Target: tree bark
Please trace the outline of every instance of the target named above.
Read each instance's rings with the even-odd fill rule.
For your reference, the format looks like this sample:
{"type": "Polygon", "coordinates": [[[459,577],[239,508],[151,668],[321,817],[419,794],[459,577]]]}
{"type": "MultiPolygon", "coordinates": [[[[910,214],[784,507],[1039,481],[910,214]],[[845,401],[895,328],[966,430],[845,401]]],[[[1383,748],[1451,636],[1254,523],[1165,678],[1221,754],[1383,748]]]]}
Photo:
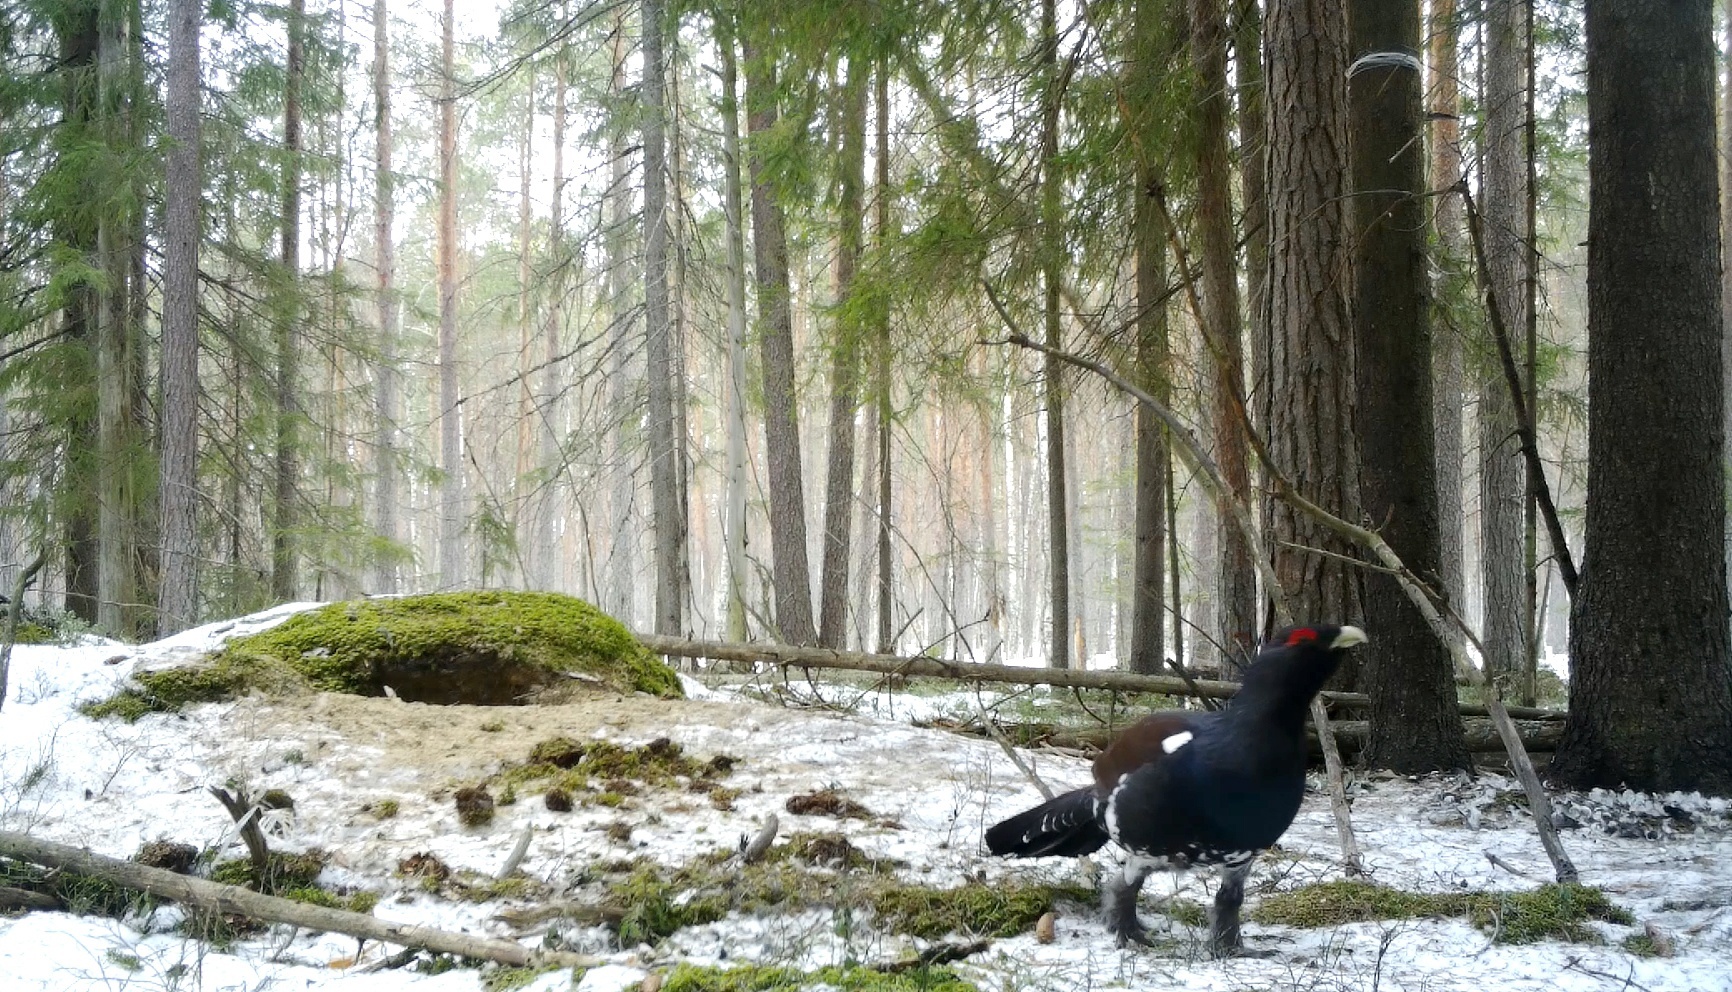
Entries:
{"type": "MultiPolygon", "coordinates": [[[[1162,214],[1151,190],[1164,181],[1159,157],[1162,138],[1150,91],[1161,77],[1164,26],[1169,20],[1153,3],[1139,3],[1133,17],[1127,88],[1140,96],[1129,103],[1135,154],[1133,229],[1137,317],[1135,323],[1136,380],[1143,388],[1165,402],[1170,397],[1168,323],[1164,295],[1167,291],[1167,235],[1162,214]]],[[[1167,542],[1177,540],[1168,530],[1170,459],[1164,425],[1139,403],[1135,412],[1134,552],[1129,653],[1129,671],[1142,674],[1156,674],[1164,669],[1165,578],[1167,542]]]]}
{"type": "MultiPolygon", "coordinates": [[[[1041,0],[1040,64],[1045,86],[1040,143],[1041,194],[1040,225],[1040,257],[1043,293],[1042,313],[1045,339],[1049,348],[1063,348],[1063,333],[1059,308],[1062,273],[1066,257],[1062,210],[1062,178],[1058,161],[1061,90],[1057,53],[1056,0],[1041,0]]],[[[1064,402],[1065,392],[1061,361],[1049,354],[1043,358],[1042,395],[1045,400],[1050,594],[1049,667],[1062,670],[1070,666],[1069,637],[1071,624],[1070,567],[1064,402]]]]}
{"type": "MultiPolygon", "coordinates": [[[[1732,3],[1727,3],[1725,15],[1725,79],[1720,96],[1720,127],[1721,155],[1720,191],[1722,262],[1722,311],[1723,437],[1732,440],[1732,266],[1725,265],[1727,245],[1732,244],[1732,3]]],[[[1732,578],[1732,526],[1728,526],[1725,557],[1728,574],[1732,578]]],[[[1732,444],[1728,444],[1725,453],[1726,471],[1732,475],[1732,444]]]]}
{"type": "Polygon", "coordinates": [[[274,308],[274,342],[276,350],[276,437],[271,586],[272,597],[279,602],[295,599],[297,588],[297,552],[299,449],[299,316],[301,309],[299,285],[299,252],[301,192],[301,93],[304,69],[305,0],[290,0],[284,110],[284,157],[280,227],[280,258],[283,269],[281,297],[274,308]]]}
{"type": "MultiPolygon", "coordinates": [[[[565,162],[570,51],[562,44],[554,59],[552,140],[553,144],[552,173],[550,178],[548,251],[555,265],[542,327],[543,359],[538,410],[541,426],[539,433],[540,465],[550,474],[534,524],[539,561],[537,580],[542,588],[560,588],[564,555],[557,548],[555,518],[561,507],[558,469],[560,465],[562,366],[561,345],[570,267],[582,265],[582,256],[573,257],[565,241],[565,162]]],[[[580,577],[589,575],[581,563],[577,567],[580,577]]]]}
{"type": "Polygon", "coordinates": [[[782,206],[778,201],[780,181],[765,162],[778,118],[777,80],[773,54],[763,51],[756,38],[758,25],[749,25],[744,34],[754,249],[761,327],[765,430],[776,621],[781,641],[802,646],[817,641],[813,624],[799,436],[787,243],[782,206]]]}
{"type": "Polygon", "coordinates": [[[737,91],[737,63],[734,26],[730,13],[720,11],[714,20],[716,43],[721,55],[721,68],[724,169],[724,204],[727,246],[728,356],[726,466],[727,480],[725,530],[728,592],[726,630],[729,641],[745,641],[748,635],[745,593],[747,577],[746,543],[747,452],[746,445],[746,280],[741,186],[737,91]]]}
{"type": "Polygon", "coordinates": [[[684,526],[678,483],[679,469],[674,435],[673,380],[676,373],[672,349],[667,274],[668,252],[666,197],[665,113],[663,47],[666,33],[665,10],[662,0],[643,0],[640,9],[644,74],[640,91],[644,150],[645,313],[653,530],[655,541],[655,624],[658,634],[675,635],[684,626],[680,563],[684,526]]]}
{"type": "Polygon", "coordinates": [[[398,518],[400,468],[397,444],[399,374],[397,367],[398,312],[395,288],[393,135],[391,115],[391,79],[389,55],[388,0],[373,0],[374,53],[373,78],[375,105],[375,287],[379,341],[376,389],[375,507],[377,534],[388,546],[375,555],[374,568],[377,593],[393,594],[399,589],[396,547],[401,541],[398,518]]]}
{"type": "MultiPolygon", "coordinates": [[[[1356,379],[1362,503],[1367,518],[1380,524],[1385,539],[1411,570],[1422,576],[1436,576],[1441,556],[1434,469],[1430,328],[1427,302],[1421,64],[1416,54],[1422,35],[1417,1],[1355,0],[1349,11],[1353,65],[1348,74],[1352,156],[1356,379]]],[[[1467,767],[1450,656],[1392,576],[1374,572],[1363,579],[1365,621],[1379,636],[1364,652],[1365,688],[1371,700],[1367,763],[1405,773],[1467,767]]]]}
{"type": "MultiPolygon", "coordinates": [[[[1456,612],[1465,612],[1463,467],[1464,354],[1462,336],[1455,327],[1434,321],[1432,339],[1433,406],[1438,515],[1441,539],[1440,589],[1456,612]]],[[[1428,93],[1431,97],[1431,172],[1429,182],[1431,190],[1452,189],[1461,179],[1464,171],[1460,129],[1461,112],[1457,37],[1459,30],[1456,0],[1430,0],[1428,93]]],[[[1433,221],[1437,246],[1433,300],[1452,301],[1451,283],[1459,279],[1467,255],[1461,203],[1458,197],[1446,196],[1434,200],[1433,221]]]]}
{"type": "MultiPolygon", "coordinates": [[[[1270,6],[1266,25],[1268,117],[1271,340],[1269,450],[1275,464],[1308,498],[1337,516],[1353,519],[1359,516],[1358,463],[1355,447],[1354,360],[1349,312],[1353,284],[1347,244],[1346,10],[1327,0],[1282,0],[1270,6]]],[[[1275,569],[1297,620],[1354,623],[1361,617],[1358,571],[1336,559],[1293,547],[1297,545],[1352,557],[1353,545],[1282,502],[1267,505],[1275,569]]],[[[1344,663],[1335,684],[1356,684],[1357,664],[1344,663]]]]}
{"type": "MultiPolygon", "coordinates": [[[[1495,362],[1479,376],[1480,512],[1483,617],[1481,635],[1488,654],[1483,660],[1487,676],[1513,690],[1527,654],[1523,540],[1524,466],[1513,400],[1495,362]]],[[[1522,143],[1525,117],[1523,0],[1488,0],[1486,30],[1483,233],[1487,255],[1489,284],[1512,335],[1526,326],[1528,303],[1524,277],[1527,248],[1523,234],[1527,182],[1522,143]]]]}
{"type": "MultiPolygon", "coordinates": [[[[888,308],[880,308],[875,315],[877,432],[877,580],[877,648],[881,653],[893,650],[892,610],[894,606],[891,528],[892,494],[891,435],[894,413],[892,398],[890,323],[888,308]]],[[[889,121],[891,110],[888,92],[889,62],[887,58],[879,64],[876,82],[876,168],[875,241],[880,251],[887,251],[889,243],[889,211],[893,192],[889,183],[889,121]]]]}
{"type": "Polygon", "coordinates": [[[845,647],[847,625],[847,581],[851,563],[851,515],[855,448],[855,419],[859,404],[860,329],[859,308],[852,299],[853,285],[863,246],[863,199],[867,100],[871,62],[857,54],[849,57],[839,125],[842,144],[837,178],[840,189],[836,273],[836,314],[833,324],[829,442],[826,488],[823,561],[821,566],[818,644],[827,647],[845,647]]]}
{"type": "MultiPolygon", "coordinates": [[[[1190,0],[1190,51],[1199,91],[1193,106],[1197,176],[1195,219],[1200,243],[1202,327],[1212,379],[1211,410],[1216,457],[1234,499],[1250,505],[1251,493],[1245,436],[1246,413],[1241,406],[1245,395],[1227,133],[1229,110],[1226,69],[1229,37],[1224,0],[1190,0]]],[[[1220,644],[1241,657],[1250,657],[1256,640],[1256,577],[1247,542],[1230,519],[1217,519],[1216,629],[1220,644]]]]}
{"type": "MultiPolygon", "coordinates": [[[[626,130],[617,118],[609,123],[610,184],[608,194],[607,238],[609,314],[609,400],[614,420],[609,457],[611,481],[609,504],[611,532],[607,573],[608,613],[629,624],[635,614],[635,586],[632,564],[637,558],[638,529],[632,521],[636,487],[633,462],[633,427],[638,385],[630,357],[634,318],[630,296],[627,229],[632,208],[626,130]]],[[[617,8],[613,29],[610,95],[615,102],[629,100],[625,71],[628,48],[625,32],[625,6],[617,8]]]]}
{"type": "Polygon", "coordinates": [[[1268,165],[1265,74],[1262,57],[1263,24],[1258,0],[1234,0],[1234,55],[1237,90],[1243,238],[1245,242],[1246,308],[1251,370],[1250,395],[1253,429],[1268,435],[1271,411],[1269,380],[1272,346],[1270,335],[1268,287],[1269,269],[1269,234],[1267,184],[1268,165]]]}
{"type": "Polygon", "coordinates": [[[166,219],[161,358],[162,414],[160,493],[162,545],[162,571],[158,603],[158,634],[171,635],[189,626],[196,620],[198,540],[196,524],[198,357],[197,280],[201,194],[199,26],[202,12],[202,0],[179,0],[169,8],[169,56],[166,112],[170,140],[165,174],[166,219]]]}
{"type": "MultiPolygon", "coordinates": [[[[139,430],[131,403],[136,385],[134,367],[137,329],[129,311],[130,263],[134,205],[132,197],[109,187],[98,218],[97,259],[106,283],[97,293],[96,374],[98,398],[97,545],[98,588],[97,623],[111,636],[131,638],[131,606],[138,599],[134,579],[138,510],[132,467],[139,430]]],[[[131,140],[128,133],[132,98],[128,3],[104,3],[99,20],[98,81],[104,140],[111,154],[122,155],[131,140]]],[[[132,178],[110,173],[111,184],[133,185],[132,178]]]]}
{"type": "Polygon", "coordinates": [[[1590,4],[1586,20],[1589,129],[1589,480],[1582,575],[1572,614],[1572,671],[1569,719],[1550,771],[1568,785],[1732,793],[1732,673],[1724,551],[1723,394],[1714,93],[1714,37],[1710,4],[1590,4]]]}
{"type": "Polygon", "coordinates": [[[439,164],[440,174],[437,259],[439,314],[438,350],[439,376],[440,469],[443,475],[440,497],[439,564],[438,589],[453,589],[464,584],[464,467],[462,457],[462,414],[458,373],[457,318],[457,134],[454,50],[454,0],[445,0],[442,27],[439,115],[439,164]]]}

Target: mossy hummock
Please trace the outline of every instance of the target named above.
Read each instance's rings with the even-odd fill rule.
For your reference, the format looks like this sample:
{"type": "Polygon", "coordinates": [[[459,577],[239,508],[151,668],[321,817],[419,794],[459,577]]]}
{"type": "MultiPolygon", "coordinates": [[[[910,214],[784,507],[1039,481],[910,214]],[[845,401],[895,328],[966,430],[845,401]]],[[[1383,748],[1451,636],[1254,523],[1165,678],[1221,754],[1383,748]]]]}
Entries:
{"type": "Polygon", "coordinates": [[[146,712],[174,711],[189,703],[227,699],[253,689],[284,690],[300,687],[368,696],[384,696],[387,687],[404,700],[440,704],[511,705],[564,686],[587,685],[618,692],[643,692],[667,698],[683,695],[676,674],[641,645],[623,625],[582,600],[554,593],[496,591],[435,594],[337,603],[297,615],[269,630],[233,640],[198,665],[138,675],[138,687],[86,708],[87,714],[135,719],[146,712]]]}

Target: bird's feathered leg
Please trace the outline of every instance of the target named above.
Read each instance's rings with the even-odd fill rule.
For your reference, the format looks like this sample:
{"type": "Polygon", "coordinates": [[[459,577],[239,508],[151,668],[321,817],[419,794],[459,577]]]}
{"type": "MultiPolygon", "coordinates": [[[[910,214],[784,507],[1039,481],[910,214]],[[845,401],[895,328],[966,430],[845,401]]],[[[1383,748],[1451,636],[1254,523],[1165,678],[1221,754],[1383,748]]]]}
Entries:
{"type": "Polygon", "coordinates": [[[1254,860],[1252,856],[1240,861],[1230,862],[1222,866],[1220,883],[1210,915],[1211,925],[1210,950],[1215,957],[1223,957],[1237,954],[1242,948],[1240,912],[1244,897],[1244,887],[1254,860]]]}
{"type": "Polygon", "coordinates": [[[1138,896],[1146,878],[1161,862],[1131,853],[1127,858],[1122,871],[1107,878],[1103,884],[1102,900],[1107,929],[1115,938],[1120,949],[1132,942],[1149,946],[1148,931],[1138,917],[1136,906],[1138,896]]]}

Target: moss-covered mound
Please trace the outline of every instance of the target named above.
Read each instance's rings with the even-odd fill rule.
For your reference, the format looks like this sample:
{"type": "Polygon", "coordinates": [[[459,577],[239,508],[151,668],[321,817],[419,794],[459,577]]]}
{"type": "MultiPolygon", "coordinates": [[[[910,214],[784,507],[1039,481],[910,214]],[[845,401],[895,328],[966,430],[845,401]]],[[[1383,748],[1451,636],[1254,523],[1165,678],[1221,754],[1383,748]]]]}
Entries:
{"type": "Polygon", "coordinates": [[[137,688],[85,708],[90,715],[134,719],[146,712],[175,710],[189,703],[226,699],[252,689],[283,690],[298,687],[371,696],[384,695],[387,686],[404,700],[441,704],[508,705],[521,703],[547,689],[584,685],[624,692],[641,691],[668,698],[682,695],[676,673],[641,646],[621,624],[581,599],[550,593],[493,591],[437,594],[338,603],[297,615],[270,630],[233,640],[196,666],[139,675],[137,688]]]}
{"type": "Polygon", "coordinates": [[[1548,885],[1524,892],[1468,892],[1436,894],[1408,892],[1355,880],[1322,883],[1268,896],[1249,914],[1256,922],[1311,928],[1390,919],[1464,917],[1491,934],[1498,943],[1523,944],[1549,938],[1575,942],[1598,942],[1598,936],[1587,924],[1590,919],[1628,925],[1633,919],[1627,911],[1611,903],[1599,889],[1574,884],[1548,885]]]}

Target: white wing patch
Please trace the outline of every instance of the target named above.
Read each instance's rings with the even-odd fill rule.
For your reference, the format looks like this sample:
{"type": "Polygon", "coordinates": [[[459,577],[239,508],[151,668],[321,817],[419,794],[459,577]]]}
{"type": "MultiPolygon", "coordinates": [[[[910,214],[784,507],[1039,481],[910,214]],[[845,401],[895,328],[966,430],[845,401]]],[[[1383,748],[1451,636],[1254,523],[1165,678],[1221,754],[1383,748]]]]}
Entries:
{"type": "Polygon", "coordinates": [[[1194,738],[1191,731],[1181,731],[1162,740],[1161,746],[1164,753],[1171,754],[1188,744],[1194,738]]]}

